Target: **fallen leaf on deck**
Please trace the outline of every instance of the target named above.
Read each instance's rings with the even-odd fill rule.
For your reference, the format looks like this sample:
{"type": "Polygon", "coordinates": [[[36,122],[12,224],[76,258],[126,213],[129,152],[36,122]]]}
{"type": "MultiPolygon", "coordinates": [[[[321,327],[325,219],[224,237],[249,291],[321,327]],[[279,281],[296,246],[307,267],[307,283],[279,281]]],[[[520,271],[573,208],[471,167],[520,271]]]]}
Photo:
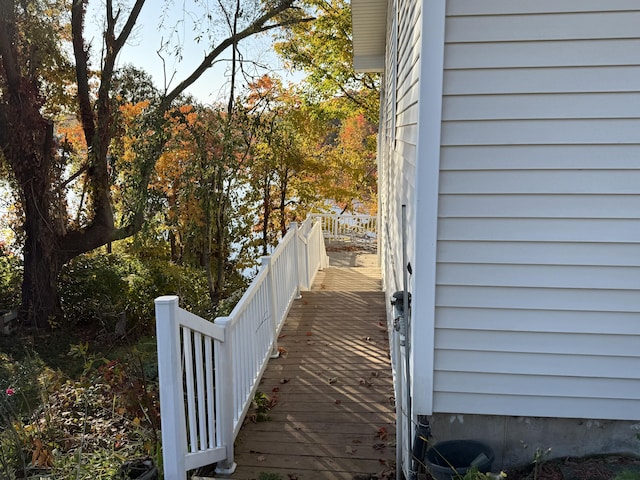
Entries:
{"type": "Polygon", "coordinates": [[[280,384],[285,384],[289,382],[291,380],[288,378],[283,378],[280,380],[280,384]]]}
{"type": "Polygon", "coordinates": [[[307,336],[311,336],[314,334],[310,331],[307,331],[305,335],[307,336]]]}
{"type": "Polygon", "coordinates": [[[360,379],[359,385],[360,384],[362,386],[371,387],[373,384],[367,380],[365,379],[360,379]]]}
{"type": "Polygon", "coordinates": [[[266,460],[266,456],[262,455],[260,456],[258,456],[257,460],[260,462],[262,462],[266,460]]]}
{"type": "Polygon", "coordinates": [[[333,384],[337,382],[337,378],[335,377],[329,377],[327,381],[329,384],[333,384]]]}
{"type": "Polygon", "coordinates": [[[340,405],[341,404],[341,400],[337,399],[336,398],[335,403],[336,405],[340,405]]]}
{"type": "Polygon", "coordinates": [[[386,440],[388,436],[388,433],[385,427],[379,427],[377,431],[377,436],[382,440],[386,440]]]}
{"type": "Polygon", "coordinates": [[[380,450],[386,447],[386,444],[382,443],[377,443],[373,445],[373,449],[376,450],[380,450]]]}
{"type": "Polygon", "coordinates": [[[345,452],[349,454],[354,454],[356,450],[352,447],[350,446],[346,446],[345,448],[345,452]]]}
{"type": "Polygon", "coordinates": [[[273,393],[276,393],[280,391],[278,387],[274,387],[272,390],[273,393]]]}

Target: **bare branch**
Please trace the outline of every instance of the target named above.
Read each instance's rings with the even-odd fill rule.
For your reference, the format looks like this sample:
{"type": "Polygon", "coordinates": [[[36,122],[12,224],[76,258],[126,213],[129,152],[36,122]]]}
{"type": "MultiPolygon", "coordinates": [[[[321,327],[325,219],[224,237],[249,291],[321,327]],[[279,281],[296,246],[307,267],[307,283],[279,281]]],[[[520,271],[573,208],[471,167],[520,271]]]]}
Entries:
{"type": "Polygon", "coordinates": [[[71,20],[73,50],[76,63],[76,77],[81,121],[87,143],[95,136],[95,120],[93,111],[91,106],[89,82],[88,53],[85,47],[83,35],[84,19],[85,10],[83,0],[74,0],[72,7],[72,22],[71,20]]]}
{"type": "Polygon", "coordinates": [[[132,30],[134,27],[140,14],[142,8],[146,0],[137,0],[120,34],[116,39],[117,49],[118,52],[121,49],[127,40],[130,35],[132,30]]]}
{"type": "Polygon", "coordinates": [[[85,172],[87,171],[88,167],[89,166],[85,163],[82,167],[59,186],[59,190],[61,190],[65,188],[76,179],[85,172]]]}
{"type": "Polygon", "coordinates": [[[171,91],[167,95],[160,104],[160,110],[166,110],[176,98],[180,95],[200,77],[213,63],[216,58],[235,43],[251,36],[255,34],[265,32],[280,27],[312,20],[312,18],[307,18],[286,20],[275,24],[267,24],[268,21],[292,7],[295,0],[284,0],[276,7],[266,12],[244,29],[236,34],[229,37],[224,40],[205,57],[198,67],[184,80],[171,91]]]}

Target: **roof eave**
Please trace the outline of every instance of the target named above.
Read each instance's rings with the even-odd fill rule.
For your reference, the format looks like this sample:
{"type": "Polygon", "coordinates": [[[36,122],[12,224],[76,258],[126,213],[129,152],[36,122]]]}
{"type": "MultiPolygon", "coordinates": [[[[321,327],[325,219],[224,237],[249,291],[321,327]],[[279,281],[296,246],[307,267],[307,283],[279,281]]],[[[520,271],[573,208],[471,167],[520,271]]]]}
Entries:
{"type": "Polygon", "coordinates": [[[353,65],[355,70],[359,72],[380,72],[384,71],[386,43],[386,32],[387,0],[351,0],[353,43],[353,65]]]}

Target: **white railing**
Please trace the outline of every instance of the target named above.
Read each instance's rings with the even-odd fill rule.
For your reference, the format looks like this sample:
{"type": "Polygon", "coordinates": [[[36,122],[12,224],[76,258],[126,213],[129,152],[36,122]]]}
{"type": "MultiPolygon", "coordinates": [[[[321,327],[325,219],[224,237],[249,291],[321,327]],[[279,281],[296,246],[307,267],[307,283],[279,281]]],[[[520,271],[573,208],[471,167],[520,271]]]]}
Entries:
{"type": "Polygon", "coordinates": [[[156,324],[158,351],[164,475],[165,479],[184,479],[187,471],[217,462],[217,473],[231,474],[235,469],[233,445],[269,358],[278,354],[277,338],[291,306],[301,289],[310,289],[317,271],[328,266],[321,223],[310,217],[300,227],[293,224],[272,255],[263,259],[261,270],[239,302],[228,317],[218,317],[213,324],[180,308],[177,296],[166,296],[156,299],[156,324]]]}
{"type": "Polygon", "coordinates": [[[351,242],[375,246],[377,242],[377,217],[369,215],[349,215],[327,214],[313,214],[311,218],[317,218],[320,220],[324,234],[324,238],[330,241],[351,242]]]}
{"type": "Polygon", "coordinates": [[[301,234],[300,238],[303,245],[304,254],[299,256],[300,263],[298,267],[301,274],[299,278],[301,290],[310,290],[317,272],[329,266],[329,258],[326,253],[322,224],[315,216],[309,216],[302,224],[300,228],[301,234]]]}

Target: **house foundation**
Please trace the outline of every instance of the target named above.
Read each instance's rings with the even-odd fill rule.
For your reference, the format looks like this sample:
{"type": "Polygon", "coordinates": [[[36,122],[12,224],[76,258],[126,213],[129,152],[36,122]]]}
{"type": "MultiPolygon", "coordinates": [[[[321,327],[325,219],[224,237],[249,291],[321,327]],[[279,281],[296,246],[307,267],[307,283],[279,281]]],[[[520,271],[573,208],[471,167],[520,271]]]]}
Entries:
{"type": "Polygon", "coordinates": [[[532,463],[537,455],[541,462],[554,458],[573,457],[616,453],[621,454],[640,455],[640,422],[632,421],[585,419],[570,419],[535,417],[445,414],[434,414],[429,419],[434,442],[456,439],[474,439],[482,441],[493,448],[495,455],[492,471],[503,470],[532,463]]]}

